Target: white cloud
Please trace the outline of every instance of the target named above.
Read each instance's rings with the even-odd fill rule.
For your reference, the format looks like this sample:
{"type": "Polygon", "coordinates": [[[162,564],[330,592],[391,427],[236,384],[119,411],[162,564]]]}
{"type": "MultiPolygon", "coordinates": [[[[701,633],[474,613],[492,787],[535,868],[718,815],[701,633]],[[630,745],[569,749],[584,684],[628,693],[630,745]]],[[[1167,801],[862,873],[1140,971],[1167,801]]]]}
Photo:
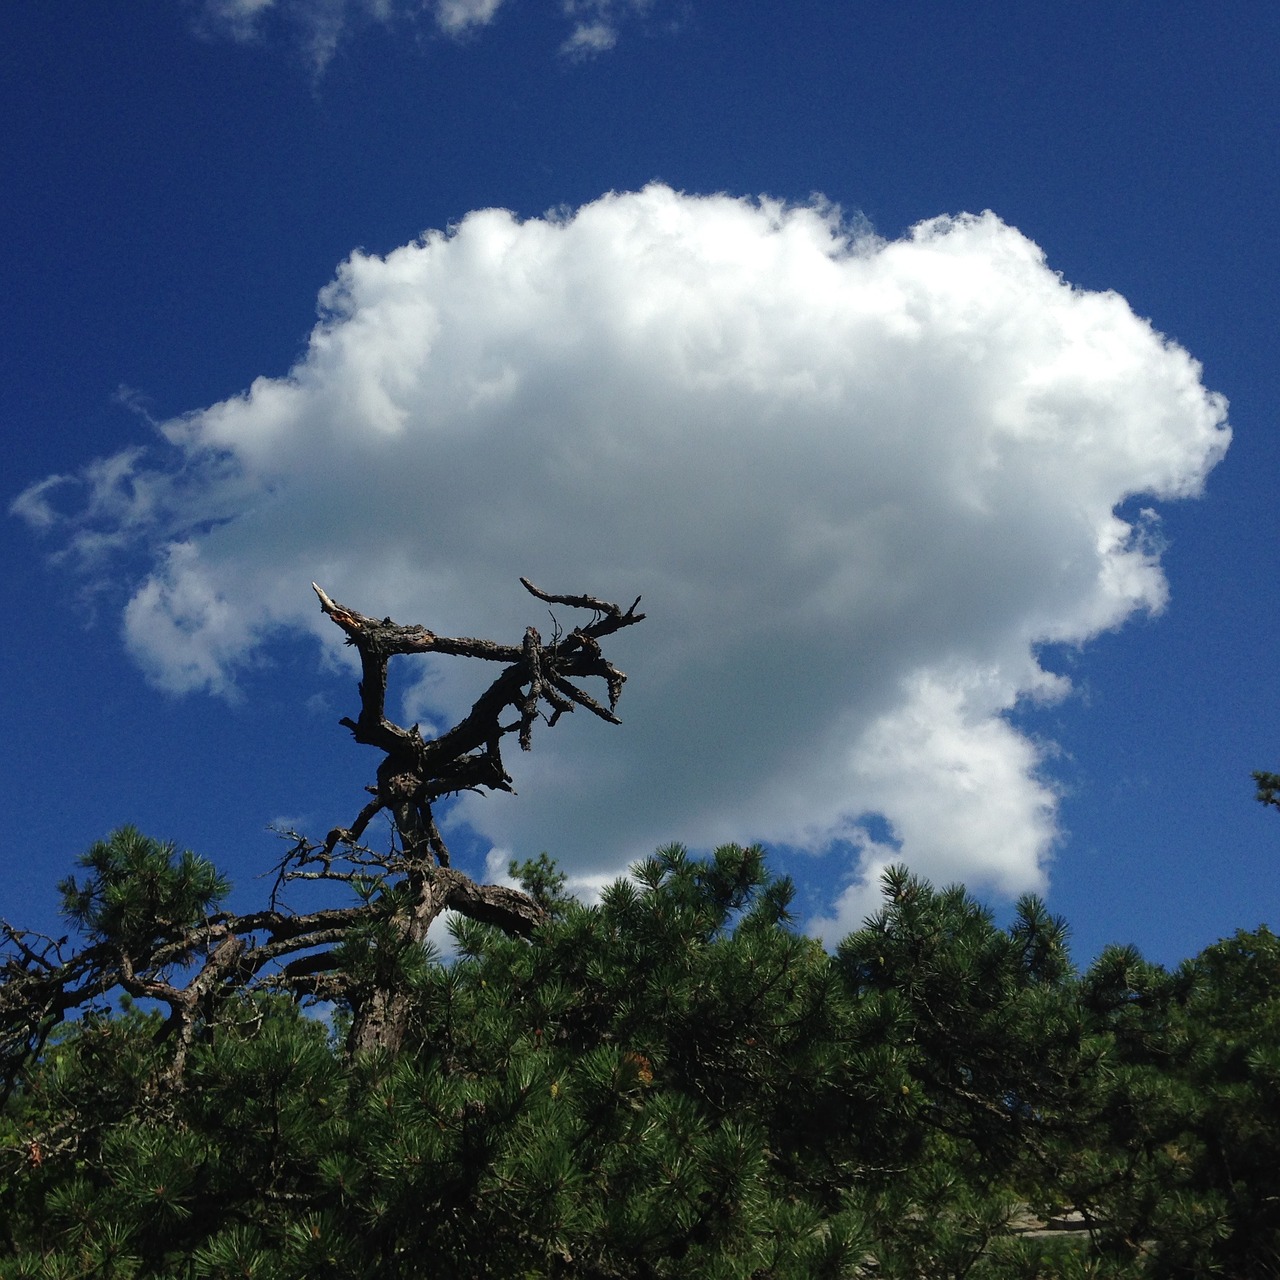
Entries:
{"type": "Polygon", "coordinates": [[[574,23],[571,33],[561,46],[560,53],[572,60],[584,60],[611,49],[617,44],[620,25],[630,17],[646,13],[652,6],[652,0],[562,0],[562,11],[574,23]]]}
{"type": "MultiPolygon", "coordinates": [[[[154,679],[169,689],[226,691],[278,630],[308,631],[337,651],[308,587],[315,578],[339,601],[448,633],[516,635],[542,612],[515,585],[521,573],[549,589],[643,600],[649,618],[612,647],[630,676],[618,730],[575,716],[509,759],[520,797],[464,797],[455,814],[497,846],[528,856],[545,847],[580,878],[608,874],[665,841],[773,840],[820,851],[836,840],[861,850],[857,882],[822,927],[856,924],[879,864],[900,857],[925,874],[1010,894],[1041,887],[1055,835],[1055,796],[1039,748],[1004,717],[1020,699],[1057,697],[1066,684],[1039,668],[1038,643],[1079,642],[1166,602],[1153,514],[1117,514],[1133,495],[1193,496],[1227,445],[1224,402],[1201,387],[1199,366],[1113,294],[1077,291],[1047,267],[1040,249],[993,215],[937,219],[890,243],[848,227],[830,207],[686,196],[658,186],[598,200],[571,216],[526,221],[489,209],[381,258],[355,254],[321,295],[323,317],[294,370],[162,427],[178,462],[165,468],[135,450],[94,466],[81,516],[57,516],[49,478],[20,497],[14,511],[76,538],[148,539],[154,566],[125,611],[126,642],[154,679]],[[900,849],[872,838],[871,815],[883,815],[900,849]]],[[[478,674],[442,661],[411,697],[415,714],[457,715],[475,693],[478,674]]]]}
{"type": "MultiPolygon", "coordinates": [[[[202,32],[248,43],[261,39],[272,24],[283,25],[297,35],[305,56],[315,71],[322,73],[349,32],[372,21],[388,26],[413,24],[426,14],[445,35],[460,37],[492,24],[505,0],[201,0],[197,25],[202,32]]],[[[629,18],[649,11],[653,0],[560,0],[559,9],[572,28],[559,50],[572,60],[581,60],[611,49],[617,43],[620,25],[629,18]]]]}
{"type": "Polygon", "coordinates": [[[14,499],[10,507],[10,514],[25,520],[30,527],[37,530],[52,529],[60,520],[59,514],[48,498],[57,489],[75,481],[73,477],[54,474],[27,488],[14,499]]]}
{"type": "Polygon", "coordinates": [[[278,0],[204,0],[203,17],[209,28],[239,40],[250,40],[256,38],[261,24],[269,12],[277,7],[278,0]]]}
{"type": "Polygon", "coordinates": [[[243,43],[259,42],[272,28],[285,28],[297,41],[306,60],[316,74],[322,73],[351,32],[371,23],[386,25],[415,22],[429,7],[440,29],[449,34],[459,34],[471,27],[489,22],[503,0],[439,0],[431,7],[418,0],[203,0],[196,26],[205,35],[228,37],[243,43]]]}
{"type": "Polygon", "coordinates": [[[617,29],[612,25],[600,19],[592,22],[576,24],[571,34],[561,45],[561,53],[573,60],[590,57],[613,48],[617,42],[617,29]]]}
{"type": "Polygon", "coordinates": [[[436,21],[441,30],[453,34],[461,34],[473,28],[485,26],[492,22],[503,0],[437,0],[435,7],[436,21]]]}
{"type": "MultiPolygon", "coordinates": [[[[1043,861],[1056,836],[1054,791],[1040,776],[1040,751],[999,715],[1021,692],[1001,673],[961,669],[944,672],[922,669],[904,681],[899,704],[861,729],[843,760],[847,770],[842,793],[856,793],[867,810],[892,816],[893,845],[874,839],[866,827],[855,824],[847,835],[859,852],[856,878],[839,897],[831,917],[812,922],[814,931],[833,942],[857,927],[882,904],[878,880],[886,867],[921,847],[928,849],[927,871],[940,884],[961,880],[983,884],[1009,896],[1046,888],[1043,861]]],[[[1042,697],[1064,691],[1060,683],[1040,691],[1042,697]]],[[[1027,670],[1034,696],[1037,673],[1027,670]]]]}
{"type": "Polygon", "coordinates": [[[196,26],[205,35],[228,37],[242,43],[251,43],[261,40],[273,24],[283,24],[296,38],[306,61],[317,74],[324,71],[353,24],[368,20],[389,21],[395,11],[395,0],[203,0],[196,26]]]}

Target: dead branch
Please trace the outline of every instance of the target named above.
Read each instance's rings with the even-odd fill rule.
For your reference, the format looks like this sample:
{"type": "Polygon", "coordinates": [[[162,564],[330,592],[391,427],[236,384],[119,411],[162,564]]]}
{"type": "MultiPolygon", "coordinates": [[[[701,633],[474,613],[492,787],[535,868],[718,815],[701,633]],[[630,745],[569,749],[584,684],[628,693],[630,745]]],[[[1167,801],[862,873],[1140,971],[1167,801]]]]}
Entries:
{"type": "Polygon", "coordinates": [[[358,743],[377,747],[385,753],[371,802],[365,805],[350,828],[334,828],[325,842],[330,855],[339,843],[353,844],[360,839],[372,818],[385,809],[392,814],[409,857],[429,856],[438,866],[448,865],[448,854],[431,814],[434,801],[468,789],[511,790],[511,780],[501,760],[501,738],[515,731],[522,749],[530,750],[533,728],[545,703],[548,726],[578,705],[610,723],[618,723],[615,711],[626,676],[603,657],[599,639],[643,620],[638,597],[628,610],[588,595],[549,594],[522,577],[522,586],[541,601],[593,611],[593,621],[546,645],[535,627],[528,627],[519,647],[486,640],[440,636],[422,626],[403,626],[388,618],[376,619],[334,601],[318,584],[312,583],[322,609],[344,632],[361,657],[361,708],[357,719],[341,719],[358,743]],[[424,740],[416,725],[409,729],[390,721],[385,713],[389,663],[393,656],[415,654],[462,656],[507,664],[459,723],[432,740],[424,740]],[[575,682],[592,677],[604,679],[610,701],[607,709],[575,682]],[[508,708],[516,712],[515,721],[503,722],[508,708]]]}

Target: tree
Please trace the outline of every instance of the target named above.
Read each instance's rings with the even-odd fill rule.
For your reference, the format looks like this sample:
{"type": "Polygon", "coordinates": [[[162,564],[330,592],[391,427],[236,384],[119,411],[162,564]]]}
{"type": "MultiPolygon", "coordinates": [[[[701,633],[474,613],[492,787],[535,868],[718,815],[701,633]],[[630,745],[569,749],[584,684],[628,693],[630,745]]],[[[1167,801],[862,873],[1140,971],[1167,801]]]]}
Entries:
{"type": "Polygon", "coordinates": [[[1111,949],[1082,980],[1066,964],[1063,926],[1028,899],[1005,930],[961,889],[939,890],[897,868],[885,875],[885,907],[832,955],[789,926],[792,885],[769,875],[760,849],[726,846],[702,860],[673,845],[638,864],[593,906],[564,899],[549,858],[525,864],[526,880],[543,888],[547,912],[530,939],[464,916],[453,926],[458,957],[445,965],[423,950],[404,975],[409,1007],[399,1048],[352,1051],[341,1016],[309,1017],[295,996],[250,983],[208,1006],[179,1080],[163,1072],[172,1047],[162,1010],[100,1007],[49,1035],[0,1116],[0,1231],[19,1275],[383,1276],[670,1277],[920,1277],[1261,1276],[1275,1273],[1276,940],[1264,931],[1217,945],[1171,976],[1124,947],[1111,949]],[[1013,1219],[1028,1204],[1083,1209],[1095,1245],[1018,1236],[1013,1219]]]}
{"type": "Polygon", "coordinates": [[[938,890],[898,865],[883,874],[885,902],[879,912],[839,945],[836,961],[848,995],[864,1027],[865,1078],[901,1095],[898,1101],[914,1122],[896,1141],[901,1174],[878,1185],[877,1196],[887,1275],[966,1276],[992,1264],[992,1243],[1008,1235],[1014,1212],[1030,1201],[1050,1212],[1062,1206],[1057,1184],[1063,1153],[1080,1137],[1080,1119],[1095,1083],[1100,1047],[1086,1036],[1064,922],[1050,914],[1034,895],[1019,900],[1013,925],[1004,930],[960,885],[938,890]]]}
{"type": "MultiPolygon", "coordinates": [[[[726,845],[706,860],[671,845],[639,864],[592,905],[555,899],[531,940],[465,917],[454,928],[459,957],[446,966],[425,955],[409,976],[405,1034],[397,1050],[355,1051],[290,998],[251,987],[220,1001],[191,1048],[180,1087],[152,1088],[161,1018],[137,1008],[80,1022],[49,1042],[8,1107],[0,1192],[13,1250],[32,1274],[128,1273],[283,1277],[331,1275],[789,1278],[879,1276],[1032,1275],[1024,1248],[1016,1272],[999,1270],[1013,1205],[1035,1184],[1036,1131],[1051,1124],[1069,1054],[1052,1039],[1033,1071],[1026,1061],[1037,1041],[1031,1015],[1061,1017],[1026,993],[1061,983],[1056,926],[1030,909],[1006,932],[966,896],[891,872],[886,910],[833,957],[788,924],[792,885],[769,875],[760,849],[726,845]],[[979,991],[956,975],[976,955],[996,959],[981,971],[998,979],[979,991]],[[1015,1060],[1000,1066],[992,1037],[1004,1026],[1015,1060]]],[[[554,887],[557,873],[541,858],[525,870],[554,887]]]]}
{"type": "Polygon", "coordinates": [[[837,1147],[811,1158],[806,1137],[826,1124],[846,1082],[837,1040],[844,1012],[828,958],[816,943],[783,927],[790,887],[768,876],[759,850],[727,846],[705,863],[669,847],[612,887],[598,906],[566,903],[538,927],[534,946],[489,924],[464,919],[456,928],[459,957],[452,965],[425,964],[416,972],[400,1051],[349,1052],[292,1000],[253,989],[222,1000],[188,1056],[181,1088],[152,1089],[159,1017],[136,1008],[69,1026],[26,1073],[0,1128],[0,1209],[21,1274],[255,1275],[263,1277],[347,1275],[662,1277],[847,1276],[870,1244],[863,1216],[827,1165],[837,1147]]]}
{"type": "Polygon", "coordinates": [[[520,645],[438,636],[425,628],[375,619],[338,604],[313,583],[322,608],[361,654],[360,713],[341,721],[358,741],[383,751],[371,797],[350,827],[336,827],[319,846],[299,836],[280,865],[270,907],[240,916],[215,910],[227,885],[207,861],[124,829],[80,859],[89,875],[63,883],[64,911],[89,944],[68,953],[66,940],[36,936],[4,922],[0,965],[0,1070],[6,1090],[69,1012],[96,1007],[114,990],[161,1003],[169,1011],[160,1034],[169,1052],[156,1087],[180,1083],[191,1045],[220,1002],[255,985],[297,997],[339,1002],[351,1011],[349,1050],[397,1049],[405,1033],[409,988],[430,924],[447,909],[526,938],[546,916],[539,899],[501,885],[480,885],[454,867],[434,819],[433,805],[465,789],[510,790],[501,752],[503,738],[514,733],[527,751],[538,718],[550,724],[579,707],[612,724],[626,676],[603,657],[600,640],[643,619],[644,615],[586,595],[549,595],[522,578],[525,589],[547,604],[591,611],[592,620],[565,633],[557,626],[550,645],[530,626],[520,645]],[[410,654],[454,655],[503,664],[501,672],[458,723],[432,740],[392,721],[385,714],[389,659],[410,654]],[[299,880],[335,884],[359,900],[296,915],[278,905],[281,889],[299,880]],[[391,814],[397,839],[386,852],[361,843],[371,820],[384,809],[391,814]],[[605,681],[607,705],[596,700],[577,682],[595,676],[605,681]]]}
{"type": "Polygon", "coordinates": [[[1280,990],[1280,940],[1265,927],[1216,942],[1172,972],[1144,962],[1132,947],[1108,949],[1084,979],[1084,998],[1091,1020],[1112,1042],[1106,1071],[1100,1076],[1095,1134],[1082,1148],[1072,1194],[1106,1227],[1100,1243],[1110,1252],[1154,1277],[1187,1278],[1218,1274],[1255,1280],[1280,1273],[1280,990]]]}
{"type": "Polygon", "coordinates": [[[792,883],[771,875],[761,849],[728,844],[702,859],[673,844],[637,864],[591,905],[573,900],[549,855],[510,865],[523,890],[477,884],[452,866],[432,806],[462,788],[506,789],[501,742],[579,707],[613,723],[623,678],[600,654],[599,640],[643,616],[586,596],[551,596],[524,585],[547,604],[592,610],[592,621],[545,644],[531,627],[518,647],[448,637],[367,617],[316,595],[362,656],[361,711],[343,724],[383,756],[367,805],[319,844],[294,836],[265,909],[235,916],[221,907],[230,887],[209,861],[126,828],[93,845],[59,887],[74,942],[6,927],[0,962],[0,1045],[6,1090],[0,1127],[0,1277],[531,1277],[535,1280],[854,1280],[1082,1280],[1086,1277],[1272,1276],[1279,1266],[1280,944],[1265,928],[1222,941],[1170,974],[1127,947],[1109,948],[1082,977],[1070,965],[1065,924],[1028,896],[1005,928],[961,887],[937,889],[898,866],[883,876],[884,906],[831,954],[792,927],[792,883]],[[385,716],[389,658],[433,651],[502,663],[502,671],[459,724],[431,741],[385,716]],[[299,879],[346,895],[337,904],[294,915],[278,899],[299,879]],[[1073,1207],[1088,1231],[1046,1240],[1021,1230],[1031,1208],[1047,1219],[1073,1207]],[[426,925],[451,906],[456,956],[443,963],[426,941],[426,925]],[[363,843],[371,822],[390,814],[392,846],[380,852],[363,843]],[[605,680],[607,704],[578,685],[587,676],[605,680]]]}

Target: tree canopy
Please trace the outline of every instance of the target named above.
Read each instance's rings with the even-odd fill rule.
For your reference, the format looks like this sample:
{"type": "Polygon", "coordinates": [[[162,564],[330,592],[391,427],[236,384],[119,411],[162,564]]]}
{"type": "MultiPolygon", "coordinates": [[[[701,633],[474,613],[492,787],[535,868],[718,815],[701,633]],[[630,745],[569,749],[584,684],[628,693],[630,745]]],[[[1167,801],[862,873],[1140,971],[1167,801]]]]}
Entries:
{"type": "Polygon", "coordinates": [[[6,924],[0,1005],[5,1101],[0,1119],[0,1275],[19,1277],[580,1277],[584,1280],[1037,1277],[1273,1277],[1280,1269],[1280,941],[1264,927],[1217,943],[1171,972],[1113,946],[1082,974],[1071,964],[1066,924],[1028,896],[1005,925],[961,887],[936,888],[899,866],[885,873],[881,909],[830,952],[794,927],[791,882],[772,874],[762,849],[729,844],[702,858],[672,844],[639,863],[591,904],[574,900],[547,854],[510,868],[522,887],[477,884],[451,865],[431,805],[460,787],[504,785],[500,742],[577,706],[612,721],[623,677],[599,653],[599,639],[643,616],[590,598],[530,591],[549,604],[592,611],[593,622],[544,643],[531,627],[520,646],[444,639],[319,600],[362,654],[361,714],[346,726],[385,754],[370,800],[353,824],[316,843],[294,836],[267,906],[242,916],[223,910],[230,885],[208,860],[125,827],[92,846],[60,886],[68,937],[41,938],[6,924]],[[387,659],[408,652],[455,653],[503,663],[502,672],[459,725],[429,742],[385,718],[387,659]],[[342,896],[334,905],[294,914],[281,899],[299,879],[342,896]],[[451,907],[454,955],[435,954],[424,928],[451,907]],[[385,851],[362,843],[372,817],[387,809],[395,834],[385,851]],[[607,706],[574,683],[589,675],[606,680],[607,706]]]}

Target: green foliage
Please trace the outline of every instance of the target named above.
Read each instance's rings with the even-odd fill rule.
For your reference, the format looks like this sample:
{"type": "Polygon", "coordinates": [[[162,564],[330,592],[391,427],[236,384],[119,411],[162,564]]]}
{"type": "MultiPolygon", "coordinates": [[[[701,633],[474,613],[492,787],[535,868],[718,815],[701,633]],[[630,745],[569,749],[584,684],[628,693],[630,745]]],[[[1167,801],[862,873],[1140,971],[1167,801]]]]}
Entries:
{"type": "Polygon", "coordinates": [[[1280,774],[1262,771],[1255,771],[1252,776],[1257,786],[1256,799],[1262,804],[1280,808],[1280,774]]]}
{"type": "MultiPolygon", "coordinates": [[[[449,964],[368,922],[345,935],[340,962],[362,982],[387,982],[411,995],[402,1049],[352,1054],[338,1033],[350,1011],[318,1020],[289,995],[235,988],[202,1017],[179,1080],[168,1074],[163,1015],[135,1003],[92,1014],[52,1035],[0,1114],[0,1276],[371,1277],[800,1280],[865,1276],[909,1278],[1264,1277],[1280,1270],[1280,941],[1264,929],[1218,943],[1171,974],[1127,948],[1110,948],[1083,977],[1070,966],[1064,925],[1028,897],[1006,929],[960,888],[936,889],[898,867],[885,874],[883,909],[832,955],[790,927],[791,884],[770,876],[760,850],[727,846],[702,860],[673,845],[645,860],[590,907],[565,897],[563,877],[546,856],[512,869],[548,916],[530,941],[465,918],[454,927],[458,954],[449,964]],[[1087,1231],[1028,1235],[1018,1224],[1075,1208],[1087,1231]]],[[[89,851],[85,885],[65,884],[69,912],[94,941],[150,938],[209,912],[226,886],[207,864],[126,831],[89,851]]]]}
{"type": "Polygon", "coordinates": [[[1016,1170],[1024,1179],[1031,1177],[1046,1142],[1073,1119],[1096,1061],[1096,1046],[1086,1044],[1063,922],[1049,915],[1037,898],[1019,901],[1015,923],[1006,931],[995,927],[990,913],[957,887],[939,891],[898,867],[885,874],[886,904],[867,926],[841,943],[837,959],[844,981],[864,1016],[899,1029],[907,1044],[901,1088],[909,1095],[927,1127],[951,1141],[957,1157],[966,1160],[966,1182],[993,1186],[1016,1170]]]}
{"type": "Polygon", "coordinates": [[[1103,1134],[1080,1178],[1078,1200],[1091,1202],[1098,1217],[1108,1223],[1113,1251],[1142,1257],[1148,1274],[1165,1278],[1224,1274],[1246,1280],[1280,1274],[1280,940],[1265,927],[1215,943],[1172,974],[1146,964],[1129,948],[1106,952],[1084,981],[1092,1014],[1113,1040],[1113,1065],[1100,1092],[1103,1134]]]}
{"type": "Polygon", "coordinates": [[[547,913],[553,915],[560,914],[573,899],[566,891],[568,877],[558,869],[546,851],[540,853],[536,860],[510,860],[508,874],[515,878],[523,890],[547,913]]]}
{"type": "Polygon", "coordinates": [[[104,841],[95,842],[77,862],[91,873],[80,881],[71,875],[59,884],[63,913],[93,942],[110,942],[128,950],[172,936],[214,910],[230,890],[229,883],[207,859],[186,850],[179,854],[174,843],[160,843],[125,825],[104,841]]]}

